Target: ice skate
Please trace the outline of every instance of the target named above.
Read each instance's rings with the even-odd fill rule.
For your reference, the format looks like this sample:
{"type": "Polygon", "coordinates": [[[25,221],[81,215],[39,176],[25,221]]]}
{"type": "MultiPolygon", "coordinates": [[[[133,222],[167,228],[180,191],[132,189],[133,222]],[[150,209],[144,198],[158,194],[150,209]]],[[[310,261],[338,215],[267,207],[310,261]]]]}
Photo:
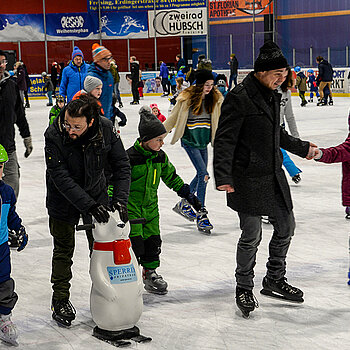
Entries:
{"type": "Polygon", "coordinates": [[[350,220],[350,207],[346,207],[345,211],[346,215],[345,218],[350,220]]]}
{"type": "Polygon", "coordinates": [[[307,105],[305,104],[309,103],[305,100],[303,102],[302,100],[301,106],[303,107],[307,105]]]}
{"type": "Polygon", "coordinates": [[[199,231],[204,233],[205,234],[210,235],[213,228],[213,226],[210,222],[207,216],[208,213],[204,206],[197,214],[197,227],[199,231]]]}
{"type": "Polygon", "coordinates": [[[190,221],[194,221],[196,219],[196,215],[191,206],[185,199],[181,199],[175,206],[173,209],[173,211],[179,214],[184,217],[188,220],[190,221]]]}
{"type": "Polygon", "coordinates": [[[163,279],[161,275],[158,275],[155,269],[143,269],[143,281],[145,290],[151,293],[162,295],[167,294],[168,292],[167,288],[168,286],[167,282],[163,279]]]}
{"type": "Polygon", "coordinates": [[[333,99],[331,98],[330,97],[328,105],[333,106],[333,99]]]}
{"type": "Polygon", "coordinates": [[[325,99],[321,99],[317,104],[317,106],[323,106],[327,105],[327,103],[325,99]]]}
{"type": "Polygon", "coordinates": [[[53,311],[52,317],[58,324],[62,326],[68,327],[70,326],[72,321],[74,320],[76,315],[76,311],[74,307],[68,299],[58,300],[54,300],[53,298],[51,306],[51,310],[53,311]]]}
{"type": "Polygon", "coordinates": [[[123,108],[123,103],[121,102],[120,101],[118,107],[121,108],[123,108]]]}
{"type": "Polygon", "coordinates": [[[18,333],[16,325],[11,321],[11,314],[7,315],[0,314],[0,339],[1,339],[6,342],[13,345],[18,346],[17,337],[18,339],[18,333]]]}
{"type": "Polygon", "coordinates": [[[308,102],[311,103],[313,103],[313,98],[310,98],[308,102]]]}
{"type": "Polygon", "coordinates": [[[266,224],[270,224],[269,217],[267,216],[262,216],[261,219],[262,219],[262,223],[266,224]]]}
{"type": "Polygon", "coordinates": [[[290,301],[300,302],[300,303],[304,301],[303,296],[303,292],[299,289],[288,284],[286,278],[282,278],[278,280],[274,280],[265,276],[262,283],[263,288],[260,292],[261,294],[273,297],[290,301]]]}
{"type": "Polygon", "coordinates": [[[249,318],[249,314],[257,308],[259,307],[259,306],[258,302],[253,293],[251,290],[244,289],[237,286],[236,291],[236,302],[237,306],[240,310],[242,312],[242,316],[245,318],[249,318]]]}
{"type": "Polygon", "coordinates": [[[300,174],[296,174],[296,175],[292,177],[292,181],[296,184],[297,184],[301,181],[301,177],[300,174]]]}
{"type": "Polygon", "coordinates": [[[138,105],[139,103],[139,101],[134,101],[130,102],[130,105],[138,105]]]}

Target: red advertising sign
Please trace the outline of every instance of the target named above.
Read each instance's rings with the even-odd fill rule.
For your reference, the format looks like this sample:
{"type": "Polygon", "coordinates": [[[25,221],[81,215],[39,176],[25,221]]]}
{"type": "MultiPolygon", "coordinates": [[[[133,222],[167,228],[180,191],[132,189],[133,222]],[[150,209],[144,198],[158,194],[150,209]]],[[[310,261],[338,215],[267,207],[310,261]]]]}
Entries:
{"type": "Polygon", "coordinates": [[[273,12],[273,0],[254,0],[256,1],[248,0],[210,0],[209,5],[209,14],[210,18],[240,17],[257,15],[272,14],[273,12]]]}

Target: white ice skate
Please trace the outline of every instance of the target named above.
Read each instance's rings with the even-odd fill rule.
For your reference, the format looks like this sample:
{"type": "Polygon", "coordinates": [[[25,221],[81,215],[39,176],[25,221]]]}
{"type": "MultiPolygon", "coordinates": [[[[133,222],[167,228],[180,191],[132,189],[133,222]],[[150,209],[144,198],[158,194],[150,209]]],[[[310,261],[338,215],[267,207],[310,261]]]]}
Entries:
{"type": "Polygon", "coordinates": [[[7,315],[4,315],[0,314],[0,339],[1,339],[6,342],[15,346],[18,346],[17,337],[18,339],[18,333],[16,325],[11,321],[11,314],[7,315]]]}

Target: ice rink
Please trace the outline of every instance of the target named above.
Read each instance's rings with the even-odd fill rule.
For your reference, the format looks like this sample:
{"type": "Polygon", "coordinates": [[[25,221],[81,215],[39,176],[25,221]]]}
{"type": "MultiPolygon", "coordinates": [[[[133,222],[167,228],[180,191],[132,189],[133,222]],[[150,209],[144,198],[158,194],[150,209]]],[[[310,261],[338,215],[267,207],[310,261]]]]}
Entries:
{"type": "MultiPolygon", "coordinates": [[[[287,260],[287,280],[304,291],[305,303],[295,304],[267,298],[259,293],[267,259],[267,247],[272,230],[270,225],[263,225],[263,237],[257,259],[254,292],[260,304],[248,320],[242,317],[235,304],[235,286],[234,277],[236,244],[240,234],[237,214],[226,207],[225,194],[215,190],[212,167],[212,149],[210,145],[209,171],[212,178],[208,184],[206,205],[214,228],[210,237],[198,232],[194,223],[190,223],[171,210],[178,199],[177,195],[162,184],[159,189],[159,199],[161,218],[161,235],[163,240],[160,273],[168,283],[169,294],[162,296],[144,293],[144,312],[137,325],[143,334],[152,337],[153,341],[147,344],[132,344],[128,349],[188,349],[195,350],[296,349],[350,349],[350,288],[347,284],[349,235],[349,223],[344,218],[344,209],[341,204],[341,164],[326,165],[291,156],[302,170],[302,181],[296,186],[289,178],[297,226],[287,260]]],[[[70,329],[58,327],[51,317],[51,285],[50,281],[52,241],[48,228],[48,218],[45,206],[45,190],[44,132],[48,124],[49,107],[45,107],[47,100],[32,100],[27,114],[34,145],[33,153],[25,160],[23,141],[17,132],[17,152],[21,169],[21,186],[17,209],[31,239],[23,252],[12,251],[13,276],[19,298],[12,317],[19,330],[19,349],[32,350],[68,350],[112,349],[111,345],[103,343],[92,336],[93,323],[89,309],[90,279],[87,241],[84,232],[78,232],[74,258],[71,300],[77,311],[77,316],[70,329]]],[[[301,109],[298,97],[293,97],[293,106],[301,138],[325,147],[342,143],[348,134],[348,114],[350,98],[335,97],[333,106],[317,107],[315,102],[301,109]]],[[[125,148],[130,148],[137,137],[138,109],[143,104],[157,103],[161,110],[167,117],[168,99],[159,97],[145,97],[139,106],[130,106],[131,97],[123,97],[123,110],[128,119],[127,126],[120,129],[125,148]]],[[[185,152],[178,143],[172,147],[169,136],[163,148],[183,179],[189,183],[195,172],[185,152]]],[[[0,349],[8,348],[4,343],[0,343],[0,349]]]]}

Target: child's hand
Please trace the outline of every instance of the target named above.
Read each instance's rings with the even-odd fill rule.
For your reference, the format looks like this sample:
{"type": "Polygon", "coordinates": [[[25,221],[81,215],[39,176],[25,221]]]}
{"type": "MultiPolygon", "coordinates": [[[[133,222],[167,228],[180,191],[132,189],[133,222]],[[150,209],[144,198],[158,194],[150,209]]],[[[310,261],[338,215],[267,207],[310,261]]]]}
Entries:
{"type": "Polygon", "coordinates": [[[21,226],[21,227],[17,233],[17,239],[19,247],[18,247],[17,251],[22,251],[26,246],[28,242],[28,234],[27,234],[24,226],[21,226]]]}

